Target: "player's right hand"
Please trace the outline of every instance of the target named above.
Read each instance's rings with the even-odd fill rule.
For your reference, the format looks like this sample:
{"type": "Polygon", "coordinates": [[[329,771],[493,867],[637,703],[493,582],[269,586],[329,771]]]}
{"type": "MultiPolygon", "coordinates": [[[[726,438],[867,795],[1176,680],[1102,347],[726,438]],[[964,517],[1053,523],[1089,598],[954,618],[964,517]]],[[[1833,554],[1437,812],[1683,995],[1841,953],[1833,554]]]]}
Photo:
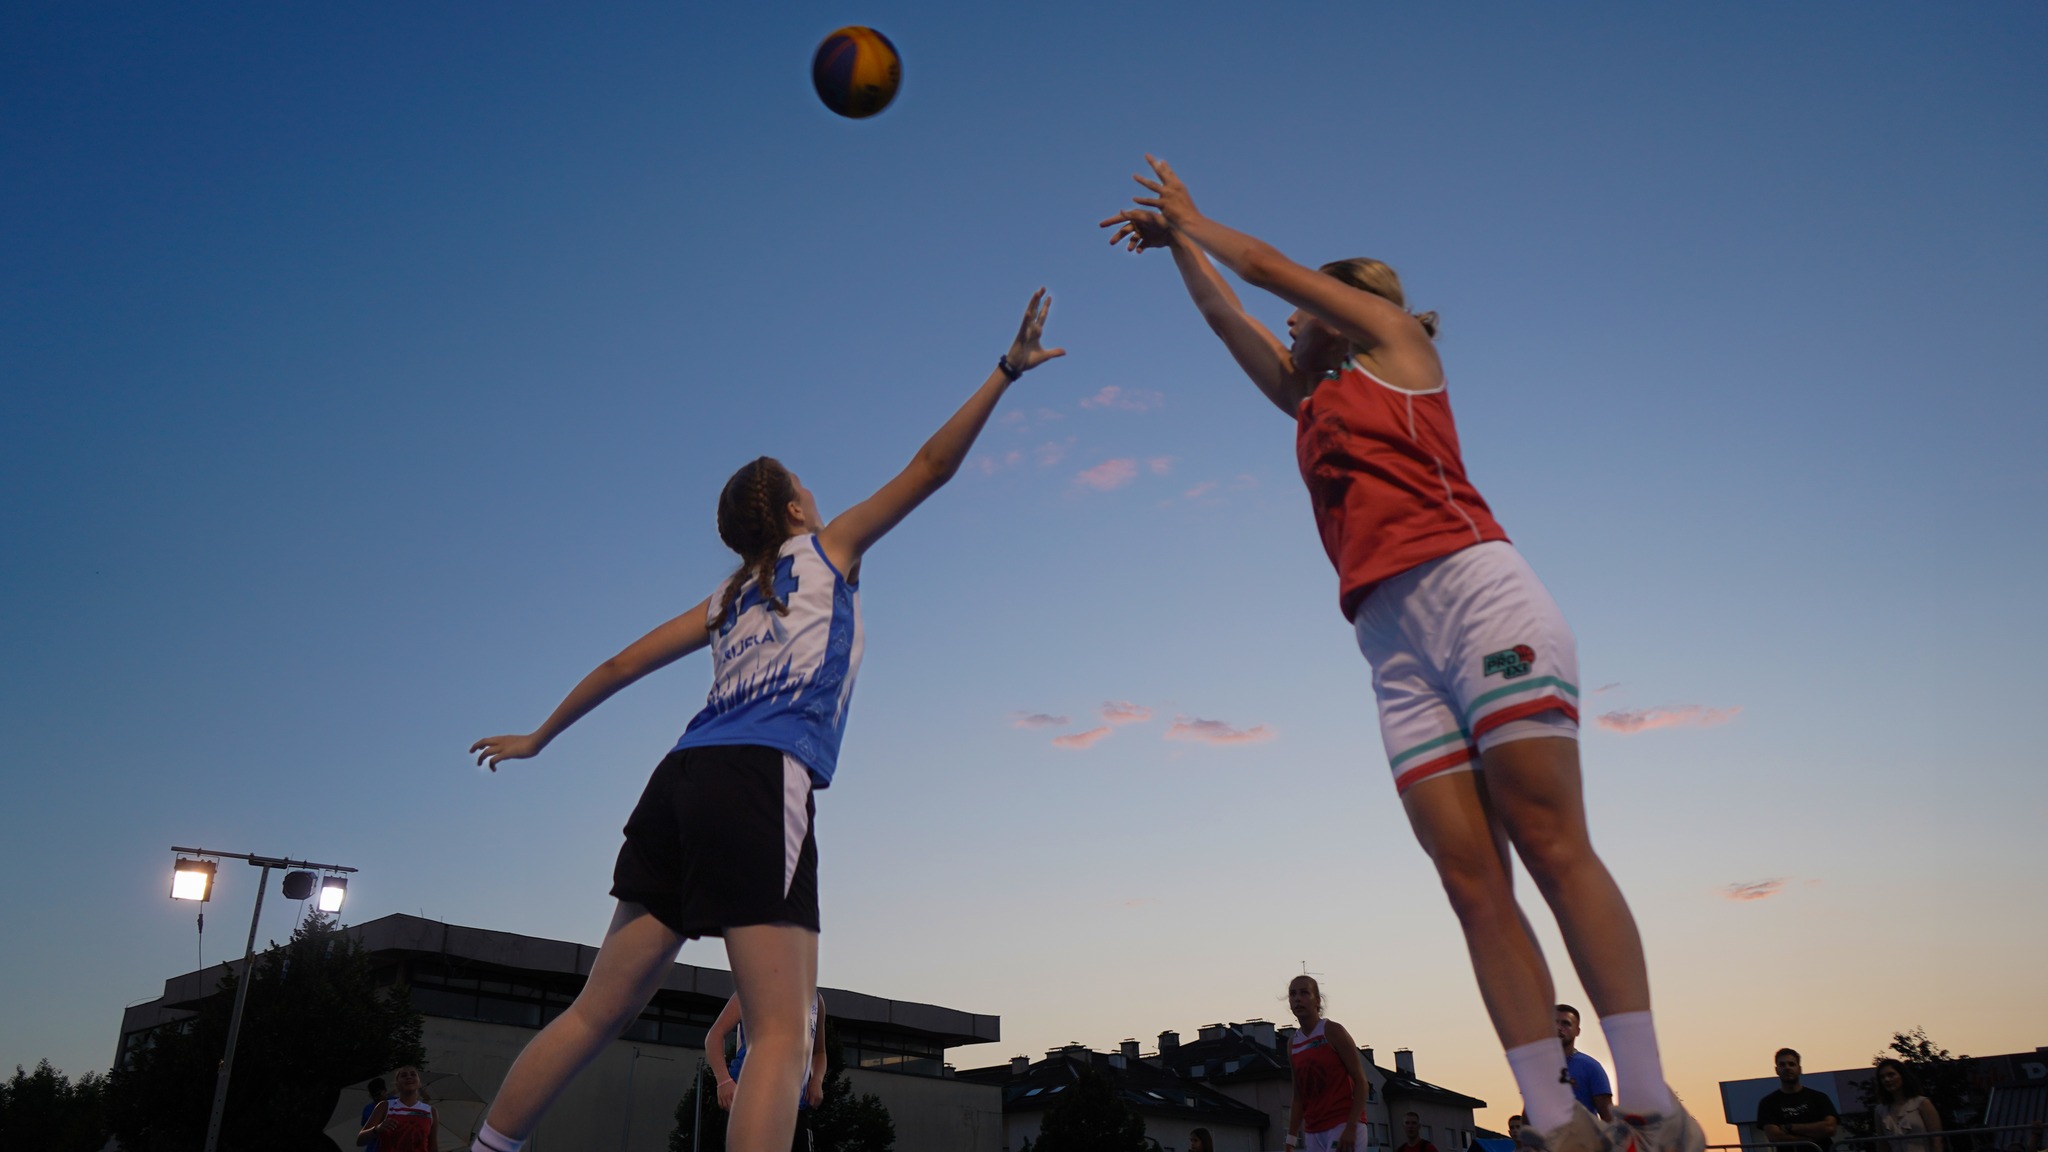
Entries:
{"type": "Polygon", "coordinates": [[[1109,242],[1113,245],[1121,243],[1131,252],[1137,253],[1156,248],[1171,248],[1174,244],[1172,229],[1159,213],[1138,209],[1128,209],[1099,223],[1100,228],[1117,227],[1109,242]]]}
{"type": "Polygon", "coordinates": [[[544,745],[531,734],[519,735],[500,735],[481,739],[471,746],[470,752],[476,754],[478,766],[487,766],[494,773],[498,763],[503,760],[529,758],[537,754],[544,745]]]}

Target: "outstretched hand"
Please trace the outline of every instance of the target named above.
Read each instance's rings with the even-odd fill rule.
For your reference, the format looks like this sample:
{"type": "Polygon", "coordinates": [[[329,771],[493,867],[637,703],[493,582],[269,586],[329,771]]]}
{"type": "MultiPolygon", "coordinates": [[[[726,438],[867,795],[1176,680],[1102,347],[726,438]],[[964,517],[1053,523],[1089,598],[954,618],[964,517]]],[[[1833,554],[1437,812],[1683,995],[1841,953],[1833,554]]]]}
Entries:
{"type": "Polygon", "coordinates": [[[1036,290],[1028,305],[1017,336],[1006,356],[1009,364],[1019,372],[1027,371],[1045,362],[1066,355],[1064,348],[1043,349],[1040,345],[1045,322],[1050,310],[1050,298],[1045,289],[1036,290]]]}
{"type": "Polygon", "coordinates": [[[1101,228],[1117,227],[1110,240],[1111,245],[1122,243],[1128,251],[1135,253],[1157,248],[1170,248],[1174,246],[1174,232],[1160,213],[1138,209],[1128,209],[1098,223],[1101,228]]]}
{"type": "Polygon", "coordinates": [[[1133,197],[1133,203],[1158,210],[1168,226],[1179,228],[1200,216],[1185,185],[1166,162],[1147,154],[1146,159],[1153,173],[1153,179],[1138,174],[1133,177],[1136,182],[1156,195],[1149,197],[1133,197]]]}
{"type": "Polygon", "coordinates": [[[504,760],[529,758],[537,754],[545,744],[530,734],[520,735],[501,735],[484,738],[472,745],[470,752],[477,754],[477,763],[495,772],[498,763],[504,760]]]}

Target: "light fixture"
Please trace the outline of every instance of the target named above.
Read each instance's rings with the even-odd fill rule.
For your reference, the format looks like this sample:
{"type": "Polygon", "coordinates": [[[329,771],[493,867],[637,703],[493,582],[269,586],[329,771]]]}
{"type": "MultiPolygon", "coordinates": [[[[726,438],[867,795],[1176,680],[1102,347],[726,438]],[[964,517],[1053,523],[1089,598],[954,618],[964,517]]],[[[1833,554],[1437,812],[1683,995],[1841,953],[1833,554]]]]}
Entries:
{"type": "Polygon", "coordinates": [[[210,891],[218,866],[212,861],[179,857],[175,864],[171,895],[173,899],[205,902],[210,898],[210,891]]]}
{"type": "Polygon", "coordinates": [[[286,873],[281,883],[281,893],[287,900],[302,901],[312,894],[314,886],[314,873],[303,870],[294,870],[286,873]]]}
{"type": "Polygon", "coordinates": [[[336,913],[341,909],[345,899],[347,884],[347,880],[344,876],[330,875],[321,879],[317,909],[323,913],[336,913]]]}

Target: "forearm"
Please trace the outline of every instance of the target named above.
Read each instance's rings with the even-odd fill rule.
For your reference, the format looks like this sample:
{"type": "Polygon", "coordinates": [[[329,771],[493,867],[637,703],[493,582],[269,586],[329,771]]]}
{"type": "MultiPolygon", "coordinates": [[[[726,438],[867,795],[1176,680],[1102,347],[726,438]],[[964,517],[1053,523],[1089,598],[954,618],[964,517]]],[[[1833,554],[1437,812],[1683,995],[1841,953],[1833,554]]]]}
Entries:
{"type": "Polygon", "coordinates": [[[997,367],[980,387],[920,449],[916,458],[937,484],[943,484],[955,475],[1012,381],[997,367]]]}
{"type": "Polygon", "coordinates": [[[1270,287],[1273,268],[1293,262],[1272,245],[1206,217],[1197,214],[1171,221],[1177,234],[1198,246],[1249,284],[1263,288],[1270,287]]]}
{"type": "Polygon", "coordinates": [[[1175,244],[1171,249],[1177,269],[1192,300],[1205,320],[1213,326],[1230,317],[1244,314],[1242,303],[1228,283],[1216,270],[1205,253],[1194,243],[1175,244]]]}
{"type": "Polygon", "coordinates": [[[638,675],[624,667],[617,656],[601,664],[580,681],[533,734],[537,741],[544,746],[566,729],[635,679],[638,675]]]}

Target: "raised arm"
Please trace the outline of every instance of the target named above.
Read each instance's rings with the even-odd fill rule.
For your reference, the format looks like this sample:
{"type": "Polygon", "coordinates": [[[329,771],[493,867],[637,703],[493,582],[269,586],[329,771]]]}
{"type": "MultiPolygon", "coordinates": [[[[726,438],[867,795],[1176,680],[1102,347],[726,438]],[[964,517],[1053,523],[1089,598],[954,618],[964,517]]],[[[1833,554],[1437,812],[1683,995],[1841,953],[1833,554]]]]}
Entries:
{"type": "Polygon", "coordinates": [[[654,629],[597,667],[576,685],[540,727],[525,735],[502,735],[483,738],[471,746],[478,763],[495,771],[499,761],[531,757],[541,751],[561,732],[624,687],[708,644],[708,599],[654,629]]]}
{"type": "Polygon", "coordinates": [[[1289,350],[1272,332],[1247,313],[1236,294],[1196,244],[1175,242],[1173,230],[1159,213],[1130,208],[1100,223],[1100,227],[1116,227],[1110,243],[1122,243],[1133,253],[1161,247],[1170,249],[1189,295],[1205,321],[1261,392],[1291,420],[1308,392],[1307,383],[1297,377],[1289,350]]]}
{"type": "Polygon", "coordinates": [[[1004,393],[1023,373],[1051,359],[1065,355],[1064,348],[1042,349],[1041,338],[1051,301],[1043,288],[1032,296],[1015,339],[997,367],[959,410],[924,444],[907,466],[873,495],[837,516],[818,535],[827,557],[840,572],[850,573],[868,549],[956,474],[1004,393]]]}
{"type": "Polygon", "coordinates": [[[1136,203],[1157,209],[1180,238],[1203,249],[1251,286],[1263,289],[1316,316],[1368,353],[1396,386],[1424,390],[1441,384],[1441,366],[1432,340],[1416,318],[1393,302],[1292,260],[1270,244],[1201,215],[1184,184],[1167,163],[1147,155],[1154,177],[1133,177],[1155,195],[1133,198],[1136,203]]]}

